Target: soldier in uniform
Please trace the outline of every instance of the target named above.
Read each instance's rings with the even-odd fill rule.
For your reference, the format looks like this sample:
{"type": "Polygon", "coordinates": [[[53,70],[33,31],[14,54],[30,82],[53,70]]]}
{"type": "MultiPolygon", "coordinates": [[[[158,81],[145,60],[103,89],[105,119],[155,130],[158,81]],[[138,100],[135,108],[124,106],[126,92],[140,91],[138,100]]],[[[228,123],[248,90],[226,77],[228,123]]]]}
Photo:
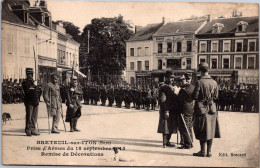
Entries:
{"type": "Polygon", "coordinates": [[[107,90],[104,85],[103,83],[102,86],[100,88],[100,96],[101,102],[102,104],[100,105],[104,106],[105,106],[105,105],[107,98],[107,90]]]}
{"type": "Polygon", "coordinates": [[[131,94],[131,99],[133,103],[133,107],[131,108],[135,108],[136,106],[135,95],[135,91],[136,89],[133,85],[130,90],[131,94]]]}
{"type": "Polygon", "coordinates": [[[25,95],[24,99],[24,103],[26,110],[26,121],[25,132],[27,136],[29,136],[36,135],[36,136],[40,135],[36,130],[36,126],[38,114],[38,107],[39,103],[38,96],[37,87],[34,83],[33,78],[33,69],[31,68],[26,68],[26,79],[22,84],[25,95]]]}
{"type": "Polygon", "coordinates": [[[199,71],[201,75],[201,79],[196,82],[196,85],[192,95],[193,99],[195,99],[194,114],[194,130],[195,136],[200,142],[200,146],[201,150],[197,153],[193,153],[194,156],[205,157],[205,156],[210,157],[212,156],[211,151],[212,144],[213,140],[213,138],[220,138],[220,134],[219,127],[217,110],[215,105],[215,101],[218,97],[218,86],[216,82],[208,75],[208,64],[204,62],[200,64],[199,65],[198,71],[199,71]],[[205,151],[206,147],[206,143],[207,145],[207,155],[205,151]]]}
{"type": "Polygon", "coordinates": [[[135,99],[136,105],[136,109],[140,110],[142,101],[142,90],[141,92],[140,86],[137,86],[135,93],[135,99]]]}
{"type": "Polygon", "coordinates": [[[128,85],[125,89],[125,104],[126,108],[130,109],[131,99],[131,92],[129,88],[129,87],[128,85]]]}
{"type": "Polygon", "coordinates": [[[111,108],[114,102],[114,97],[115,97],[114,93],[114,89],[112,85],[111,85],[109,89],[108,90],[108,95],[107,93],[109,105],[111,108]]]}
{"type": "Polygon", "coordinates": [[[72,81],[71,86],[67,88],[67,99],[66,103],[67,107],[66,116],[66,122],[70,122],[70,132],[79,131],[77,128],[77,122],[78,120],[81,116],[81,107],[82,109],[81,103],[79,97],[83,94],[82,90],[78,87],[78,84],[77,77],[73,77],[72,81]]]}
{"type": "Polygon", "coordinates": [[[147,86],[146,91],[146,96],[145,100],[146,110],[149,111],[150,111],[150,106],[152,97],[151,92],[151,88],[150,90],[149,86],[147,86]]]}
{"type": "Polygon", "coordinates": [[[99,86],[97,85],[93,87],[95,88],[93,89],[94,93],[93,92],[94,96],[94,105],[97,105],[98,101],[99,103],[100,97],[100,93],[99,86]]]}
{"type": "Polygon", "coordinates": [[[176,116],[174,110],[174,101],[176,101],[176,96],[174,93],[173,87],[171,84],[173,81],[173,77],[172,72],[168,71],[167,70],[165,77],[165,84],[161,86],[160,90],[159,91],[159,104],[160,108],[159,113],[159,121],[157,133],[162,133],[163,141],[163,146],[164,148],[167,146],[172,147],[176,146],[172,144],[170,142],[171,135],[174,133],[177,133],[177,123],[176,116]]]}
{"type": "Polygon", "coordinates": [[[58,127],[59,124],[62,105],[62,101],[60,93],[60,87],[58,83],[58,75],[54,74],[52,74],[51,77],[51,82],[47,83],[47,84],[44,88],[43,93],[43,97],[47,107],[47,112],[50,114],[47,116],[53,116],[52,129],[51,133],[54,133],[59,134],[58,127]]]}
{"type": "Polygon", "coordinates": [[[192,121],[194,112],[193,109],[193,102],[192,95],[194,88],[194,86],[190,84],[192,79],[190,73],[185,73],[184,77],[182,79],[183,85],[178,95],[178,106],[180,107],[178,113],[178,127],[181,135],[183,139],[183,144],[182,148],[185,149],[189,149],[193,147],[192,144],[193,139],[192,132],[192,121]]]}

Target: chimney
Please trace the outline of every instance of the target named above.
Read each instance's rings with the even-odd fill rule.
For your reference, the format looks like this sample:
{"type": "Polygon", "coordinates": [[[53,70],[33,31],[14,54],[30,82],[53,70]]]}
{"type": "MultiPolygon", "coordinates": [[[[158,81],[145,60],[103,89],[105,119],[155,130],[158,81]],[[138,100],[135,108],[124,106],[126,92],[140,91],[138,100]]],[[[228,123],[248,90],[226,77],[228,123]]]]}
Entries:
{"type": "Polygon", "coordinates": [[[210,22],[210,15],[207,15],[207,22],[210,22]]]}
{"type": "Polygon", "coordinates": [[[164,26],[165,23],[165,17],[162,17],[162,22],[164,26]]]}
{"type": "Polygon", "coordinates": [[[135,33],[136,33],[142,29],[142,26],[135,26],[135,33]]]}

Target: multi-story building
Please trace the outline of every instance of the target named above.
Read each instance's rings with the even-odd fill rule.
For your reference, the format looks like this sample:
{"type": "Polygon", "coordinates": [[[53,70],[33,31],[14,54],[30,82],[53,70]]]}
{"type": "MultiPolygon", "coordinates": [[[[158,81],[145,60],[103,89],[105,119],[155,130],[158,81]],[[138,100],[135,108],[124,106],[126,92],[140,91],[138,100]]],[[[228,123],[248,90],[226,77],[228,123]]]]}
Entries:
{"type": "Polygon", "coordinates": [[[44,84],[50,80],[50,75],[60,69],[65,67],[71,70],[73,64],[76,73],[85,76],[79,71],[79,43],[73,40],[71,36],[68,35],[63,27],[54,24],[51,19],[51,16],[46,6],[30,6],[29,1],[7,0],[2,1],[2,71],[3,79],[7,78],[20,79],[26,77],[25,72],[25,68],[33,68],[35,72],[34,79],[38,81],[40,84],[44,84]],[[75,60],[75,64],[71,63],[75,60]]]}
{"type": "Polygon", "coordinates": [[[155,83],[164,81],[165,72],[168,70],[174,71],[175,75],[179,75],[185,72],[194,72],[195,69],[197,69],[197,41],[195,36],[203,27],[209,20],[209,18],[205,18],[203,19],[189,20],[170,22],[165,25],[158,30],[153,36],[153,47],[154,65],[152,73],[152,77],[155,83]]]}
{"type": "Polygon", "coordinates": [[[209,63],[210,71],[210,75],[218,81],[230,81],[235,83],[233,84],[244,83],[251,84],[258,83],[259,55],[259,41],[258,30],[259,32],[258,23],[259,25],[258,17],[235,17],[231,18],[222,18],[214,19],[206,24],[199,32],[196,36],[198,39],[198,55],[197,59],[198,63],[205,62],[209,63]]]}
{"type": "Polygon", "coordinates": [[[31,18],[29,16],[29,10],[28,7],[30,6],[22,1],[15,1],[11,0],[7,1],[6,0],[2,2],[2,25],[1,29],[2,37],[1,41],[2,45],[2,50],[1,54],[2,58],[2,79],[10,78],[15,79],[26,78],[25,71],[25,67],[32,67],[35,72],[37,68],[36,64],[37,60],[37,56],[35,52],[37,46],[36,35],[37,33],[35,25],[31,18]]]}
{"type": "Polygon", "coordinates": [[[140,27],[136,27],[136,32],[130,39],[126,41],[126,82],[131,84],[132,85],[136,84],[140,85],[147,84],[151,84],[151,74],[153,67],[154,63],[153,50],[153,43],[152,36],[164,23],[164,18],[162,23],[154,24],[150,24],[142,28],[140,27]]]}

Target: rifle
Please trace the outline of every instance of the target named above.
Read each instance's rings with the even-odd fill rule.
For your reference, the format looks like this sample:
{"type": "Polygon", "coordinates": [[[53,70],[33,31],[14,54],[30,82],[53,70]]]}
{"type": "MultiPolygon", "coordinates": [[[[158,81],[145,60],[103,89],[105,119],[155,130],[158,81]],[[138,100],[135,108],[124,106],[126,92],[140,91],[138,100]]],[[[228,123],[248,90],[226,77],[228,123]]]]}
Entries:
{"type": "Polygon", "coordinates": [[[50,121],[49,120],[51,107],[51,91],[49,88],[50,101],[50,107],[49,109],[47,105],[48,120],[48,129],[50,135],[50,121]]]}

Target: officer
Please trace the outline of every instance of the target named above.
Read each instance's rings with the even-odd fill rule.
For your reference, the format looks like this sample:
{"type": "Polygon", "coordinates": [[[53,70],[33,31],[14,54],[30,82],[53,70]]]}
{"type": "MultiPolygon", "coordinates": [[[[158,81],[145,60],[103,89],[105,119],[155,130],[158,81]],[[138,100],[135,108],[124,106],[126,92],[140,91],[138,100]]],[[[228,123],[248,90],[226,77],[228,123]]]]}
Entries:
{"type": "Polygon", "coordinates": [[[200,72],[201,79],[196,82],[196,85],[194,90],[192,96],[195,101],[194,112],[194,130],[195,136],[200,142],[200,146],[201,150],[197,153],[193,153],[194,156],[205,157],[205,156],[210,157],[212,156],[211,151],[212,144],[213,140],[213,138],[220,138],[219,125],[218,120],[218,116],[215,104],[215,101],[218,97],[218,86],[216,82],[209,76],[208,71],[208,64],[203,62],[203,63],[199,64],[198,72],[200,72]],[[205,151],[206,145],[206,143],[207,145],[207,155],[205,151]]]}
{"type": "Polygon", "coordinates": [[[159,91],[159,104],[160,108],[159,113],[160,117],[159,118],[158,130],[157,131],[158,133],[162,133],[163,141],[163,147],[165,148],[166,146],[173,147],[176,145],[170,143],[170,139],[172,134],[175,133],[177,133],[177,120],[174,110],[175,107],[173,105],[176,100],[176,96],[174,93],[173,87],[172,84],[174,76],[173,76],[171,71],[167,71],[165,75],[165,84],[161,86],[161,87],[159,91]]]}
{"type": "Polygon", "coordinates": [[[36,131],[36,127],[38,112],[38,107],[39,103],[38,96],[37,87],[34,83],[33,78],[33,69],[31,68],[26,68],[26,77],[27,77],[25,81],[23,81],[22,86],[25,94],[24,99],[24,103],[26,110],[26,121],[25,132],[27,136],[28,136],[37,135],[35,136],[41,135],[36,131]]]}
{"type": "Polygon", "coordinates": [[[125,104],[126,108],[130,109],[131,98],[132,96],[131,97],[131,92],[129,88],[129,86],[127,86],[124,91],[125,91],[125,104]]]}
{"type": "Polygon", "coordinates": [[[58,83],[58,75],[54,74],[52,74],[51,77],[51,82],[48,83],[44,88],[43,93],[43,97],[47,107],[47,112],[50,114],[47,116],[53,116],[52,129],[51,133],[54,133],[59,134],[58,127],[59,124],[62,105],[62,101],[60,93],[60,87],[58,83]]]}
{"type": "Polygon", "coordinates": [[[82,109],[81,103],[79,98],[83,93],[81,89],[79,88],[78,84],[77,77],[73,77],[71,82],[71,86],[67,88],[67,99],[66,103],[67,107],[66,120],[66,122],[70,122],[70,131],[72,132],[77,131],[81,131],[77,129],[77,122],[78,120],[81,116],[81,107],[82,109]]]}
{"type": "Polygon", "coordinates": [[[145,96],[146,96],[145,100],[146,110],[149,111],[150,111],[150,106],[152,97],[151,92],[151,90],[147,84],[146,91],[145,90],[146,94],[145,96]]]}
{"type": "Polygon", "coordinates": [[[130,90],[131,94],[131,99],[133,103],[132,109],[133,108],[137,107],[136,106],[136,102],[135,99],[136,101],[135,96],[135,91],[136,89],[133,85],[130,90]]]}
{"type": "Polygon", "coordinates": [[[138,110],[140,110],[142,101],[142,92],[139,85],[138,85],[135,92],[135,96],[136,108],[138,110]]]}
{"type": "Polygon", "coordinates": [[[181,135],[183,139],[183,144],[182,148],[185,149],[189,149],[193,147],[192,144],[193,139],[192,130],[192,121],[194,112],[193,109],[193,102],[192,95],[194,88],[194,86],[190,84],[192,79],[190,73],[185,73],[185,75],[181,78],[182,80],[182,87],[178,95],[178,106],[181,107],[179,111],[178,112],[178,127],[181,135]]]}

